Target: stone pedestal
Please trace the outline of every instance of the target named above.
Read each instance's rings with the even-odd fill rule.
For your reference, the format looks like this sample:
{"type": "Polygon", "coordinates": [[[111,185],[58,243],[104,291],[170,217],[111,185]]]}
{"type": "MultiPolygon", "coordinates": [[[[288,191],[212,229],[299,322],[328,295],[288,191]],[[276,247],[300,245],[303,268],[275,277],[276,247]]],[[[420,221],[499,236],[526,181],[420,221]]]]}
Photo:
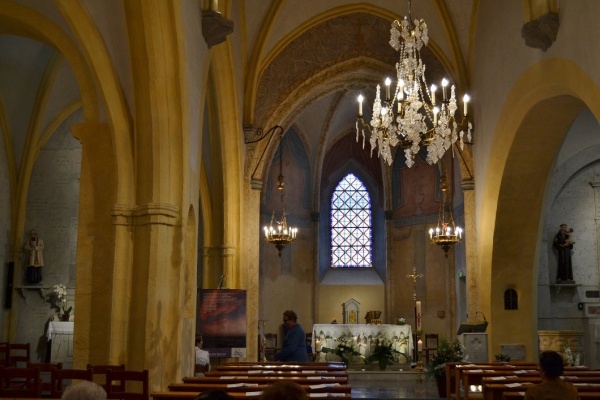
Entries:
{"type": "Polygon", "coordinates": [[[460,339],[462,344],[465,349],[465,360],[471,363],[485,362],[489,362],[488,351],[488,338],[487,333],[464,333],[460,335],[460,339]]]}

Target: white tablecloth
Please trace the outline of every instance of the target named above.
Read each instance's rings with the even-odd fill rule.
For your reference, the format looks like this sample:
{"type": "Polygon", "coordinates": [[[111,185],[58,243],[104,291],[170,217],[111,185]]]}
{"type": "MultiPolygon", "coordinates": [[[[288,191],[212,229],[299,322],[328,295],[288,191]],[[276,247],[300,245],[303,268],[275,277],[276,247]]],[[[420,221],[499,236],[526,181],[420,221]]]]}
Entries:
{"type": "MultiPolygon", "coordinates": [[[[412,331],[410,325],[382,325],[360,324],[313,324],[312,347],[314,351],[320,351],[323,347],[334,348],[340,343],[335,340],[342,336],[346,338],[352,337],[352,341],[355,346],[355,350],[359,351],[365,357],[369,355],[372,347],[374,347],[374,339],[383,338],[388,342],[393,344],[393,348],[408,355],[412,355],[413,344],[412,341],[412,331]],[[318,344],[315,342],[319,340],[318,344]]],[[[403,362],[403,360],[397,360],[403,362]]]]}
{"type": "Polygon", "coordinates": [[[53,335],[62,334],[73,335],[74,327],[74,322],[50,321],[46,335],[48,341],[52,340],[53,335]]]}

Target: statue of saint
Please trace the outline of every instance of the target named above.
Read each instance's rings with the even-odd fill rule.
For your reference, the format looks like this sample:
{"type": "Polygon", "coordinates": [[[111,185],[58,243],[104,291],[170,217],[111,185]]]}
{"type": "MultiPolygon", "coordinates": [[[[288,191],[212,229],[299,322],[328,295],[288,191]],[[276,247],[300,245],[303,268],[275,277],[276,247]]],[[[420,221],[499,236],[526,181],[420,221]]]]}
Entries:
{"type": "Polygon", "coordinates": [[[573,232],[573,228],[568,228],[566,224],[561,224],[560,229],[554,238],[553,245],[557,252],[557,258],[558,264],[556,281],[558,284],[565,283],[574,283],[572,266],[571,253],[575,242],[571,240],[571,233],[573,232]]]}
{"type": "Polygon", "coordinates": [[[44,244],[43,240],[39,238],[36,231],[32,229],[30,232],[30,237],[24,247],[29,253],[26,275],[26,282],[29,284],[39,284],[42,280],[42,268],[44,264],[43,259],[43,254],[44,244]]]}

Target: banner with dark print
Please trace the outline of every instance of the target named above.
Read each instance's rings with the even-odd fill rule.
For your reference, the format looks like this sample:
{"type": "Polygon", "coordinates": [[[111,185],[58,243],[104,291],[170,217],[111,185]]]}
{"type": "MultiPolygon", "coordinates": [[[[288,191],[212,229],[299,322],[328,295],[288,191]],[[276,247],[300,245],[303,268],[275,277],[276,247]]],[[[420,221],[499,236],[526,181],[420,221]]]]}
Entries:
{"type": "Polygon", "coordinates": [[[200,333],[203,338],[203,349],[209,352],[211,358],[217,358],[246,357],[246,291],[235,289],[203,289],[198,312],[200,333]]]}

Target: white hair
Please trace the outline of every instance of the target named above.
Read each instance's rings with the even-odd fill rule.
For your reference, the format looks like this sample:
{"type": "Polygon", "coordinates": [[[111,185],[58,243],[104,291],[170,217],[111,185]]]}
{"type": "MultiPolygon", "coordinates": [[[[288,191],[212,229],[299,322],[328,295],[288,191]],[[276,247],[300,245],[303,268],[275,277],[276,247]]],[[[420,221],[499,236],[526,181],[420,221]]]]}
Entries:
{"type": "Polygon", "coordinates": [[[61,399],[64,400],[106,400],[107,395],[105,389],[91,381],[81,381],[80,383],[72,384],[63,392],[61,399]]]}

